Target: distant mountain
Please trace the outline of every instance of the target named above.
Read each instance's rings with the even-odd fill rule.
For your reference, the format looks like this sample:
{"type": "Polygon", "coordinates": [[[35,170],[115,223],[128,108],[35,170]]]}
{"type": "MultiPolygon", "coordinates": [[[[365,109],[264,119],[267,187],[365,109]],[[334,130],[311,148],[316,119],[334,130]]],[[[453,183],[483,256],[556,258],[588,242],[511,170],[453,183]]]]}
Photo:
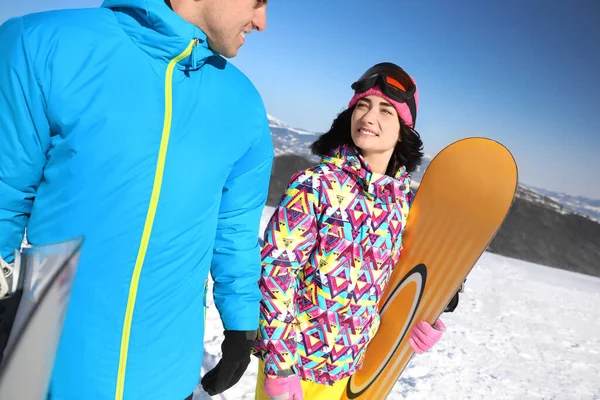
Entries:
{"type": "Polygon", "coordinates": [[[547,199],[557,203],[566,209],[581,215],[587,216],[597,222],[600,222],[600,199],[592,199],[582,196],[576,196],[563,193],[521,184],[522,188],[534,192],[547,199]]]}
{"type": "Polygon", "coordinates": [[[559,204],[519,185],[515,200],[509,213],[502,227],[490,245],[488,251],[515,258],[595,276],[600,276],[600,265],[598,261],[600,257],[600,224],[586,216],[575,213],[559,204]]]}
{"type": "MultiPolygon", "coordinates": [[[[600,217],[600,201],[557,193],[523,185],[519,185],[514,203],[502,227],[487,250],[494,253],[540,264],[596,276],[600,276],[600,225],[597,221],[600,217]]],[[[267,204],[273,206],[277,204],[291,177],[294,173],[314,165],[319,160],[310,154],[309,146],[320,135],[300,129],[291,128],[281,121],[270,116],[269,120],[276,154],[267,204]]],[[[433,157],[426,155],[417,171],[413,172],[413,188],[417,190],[423,174],[433,157]]]]}
{"type": "Polygon", "coordinates": [[[312,158],[317,161],[319,160],[312,155],[310,151],[310,145],[321,135],[300,129],[290,127],[281,121],[269,115],[268,115],[270,131],[271,131],[276,156],[286,154],[296,154],[304,156],[308,158],[312,158]]]}

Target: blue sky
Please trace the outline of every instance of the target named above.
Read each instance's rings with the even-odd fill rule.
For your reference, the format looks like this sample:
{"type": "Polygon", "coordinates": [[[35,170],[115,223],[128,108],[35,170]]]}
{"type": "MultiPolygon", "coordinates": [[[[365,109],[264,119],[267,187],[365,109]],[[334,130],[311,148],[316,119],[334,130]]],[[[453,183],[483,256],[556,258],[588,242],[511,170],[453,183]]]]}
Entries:
{"type": "MultiPolygon", "coordinates": [[[[231,60],[249,76],[262,94],[269,113],[290,125],[318,132],[327,130],[335,116],[346,106],[351,94],[350,84],[375,62],[390,61],[400,65],[415,77],[421,95],[417,127],[424,141],[426,153],[433,155],[453,141],[468,136],[486,136],[500,141],[512,151],[519,165],[521,183],[600,199],[600,68],[600,23],[600,2],[593,0],[560,1],[556,0],[454,0],[374,0],[369,2],[348,0],[269,0],[267,31],[250,35],[239,56],[231,60]]],[[[99,0],[25,0],[21,2],[7,2],[0,11],[0,22],[11,16],[47,9],[99,5],[99,0]]]]}

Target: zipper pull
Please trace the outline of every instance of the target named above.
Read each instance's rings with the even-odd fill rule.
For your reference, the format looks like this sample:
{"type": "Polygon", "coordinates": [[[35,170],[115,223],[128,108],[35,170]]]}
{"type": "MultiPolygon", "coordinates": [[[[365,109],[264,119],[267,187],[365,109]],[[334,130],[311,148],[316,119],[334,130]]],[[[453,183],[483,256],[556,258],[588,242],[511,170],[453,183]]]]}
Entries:
{"type": "Polygon", "coordinates": [[[197,60],[195,48],[200,44],[200,39],[198,38],[194,38],[193,41],[193,45],[191,57],[191,67],[192,69],[196,68],[196,64],[197,60]]]}

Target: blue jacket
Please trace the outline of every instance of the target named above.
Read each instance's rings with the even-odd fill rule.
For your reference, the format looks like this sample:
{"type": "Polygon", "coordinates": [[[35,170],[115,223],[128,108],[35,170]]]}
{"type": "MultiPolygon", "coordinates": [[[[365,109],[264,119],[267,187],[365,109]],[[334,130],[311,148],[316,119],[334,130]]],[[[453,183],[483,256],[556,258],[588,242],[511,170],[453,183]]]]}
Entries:
{"type": "Polygon", "coordinates": [[[52,400],[91,399],[183,399],[193,391],[199,379],[203,354],[205,289],[209,270],[215,282],[214,298],[226,330],[253,330],[258,328],[260,257],[257,239],[261,214],[267,195],[273,152],[267,117],[261,98],[249,80],[229,62],[209,49],[204,32],[176,15],[162,0],[106,0],[100,8],[46,12],[12,19],[0,26],[0,253],[10,261],[13,249],[19,247],[26,228],[29,242],[40,245],[84,235],[85,241],[51,381],[52,400]]]}

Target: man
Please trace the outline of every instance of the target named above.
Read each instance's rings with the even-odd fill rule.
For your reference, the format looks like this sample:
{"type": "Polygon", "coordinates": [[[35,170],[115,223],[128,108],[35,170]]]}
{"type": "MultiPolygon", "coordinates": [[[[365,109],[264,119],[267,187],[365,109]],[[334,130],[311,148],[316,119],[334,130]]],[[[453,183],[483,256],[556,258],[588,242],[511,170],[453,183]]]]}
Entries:
{"type": "Polygon", "coordinates": [[[100,8],[54,11],[10,19],[0,29],[0,253],[8,263],[21,242],[26,227],[30,244],[45,244],[84,235],[84,245],[52,377],[50,392],[52,400],[91,399],[184,399],[191,394],[197,384],[202,362],[206,283],[209,270],[213,279],[215,302],[224,325],[223,359],[202,381],[210,395],[226,390],[239,380],[250,360],[248,339],[254,337],[258,324],[260,257],[257,240],[260,217],[267,194],[273,152],[266,114],[261,98],[249,80],[223,57],[234,57],[252,30],[262,31],[266,25],[266,0],[105,0],[100,8]]]}

